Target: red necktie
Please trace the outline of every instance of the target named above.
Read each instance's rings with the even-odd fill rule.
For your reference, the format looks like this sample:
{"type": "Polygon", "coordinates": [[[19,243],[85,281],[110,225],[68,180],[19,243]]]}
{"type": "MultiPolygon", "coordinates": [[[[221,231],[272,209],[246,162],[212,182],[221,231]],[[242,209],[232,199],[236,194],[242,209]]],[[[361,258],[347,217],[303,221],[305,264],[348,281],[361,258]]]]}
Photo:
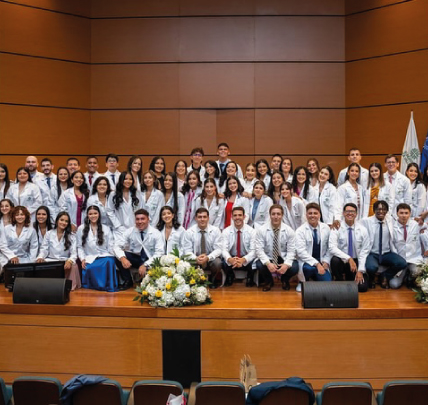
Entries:
{"type": "Polygon", "coordinates": [[[241,258],[241,232],[239,229],[237,232],[237,236],[236,247],[237,257],[241,258]]]}
{"type": "Polygon", "coordinates": [[[93,175],[89,175],[89,184],[92,185],[92,183],[93,175]]]}
{"type": "Polygon", "coordinates": [[[403,225],[404,239],[406,242],[407,240],[407,230],[406,225],[403,225]]]}

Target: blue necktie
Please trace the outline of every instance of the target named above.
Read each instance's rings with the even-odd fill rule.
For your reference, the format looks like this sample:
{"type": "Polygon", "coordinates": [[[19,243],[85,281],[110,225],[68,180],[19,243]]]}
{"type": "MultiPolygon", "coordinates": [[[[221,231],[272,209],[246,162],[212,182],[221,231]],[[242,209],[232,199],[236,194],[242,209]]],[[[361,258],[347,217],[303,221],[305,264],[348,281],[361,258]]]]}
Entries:
{"type": "Polygon", "coordinates": [[[383,226],[382,228],[383,223],[381,222],[379,222],[379,260],[378,260],[380,264],[382,260],[382,246],[383,230],[383,226]]]}
{"type": "Polygon", "coordinates": [[[318,229],[313,229],[313,246],[312,255],[316,260],[320,261],[320,243],[318,239],[317,230],[318,229]]]}
{"type": "Polygon", "coordinates": [[[353,257],[353,240],[352,229],[350,226],[348,229],[348,254],[352,259],[353,257]]]}
{"type": "Polygon", "coordinates": [[[223,173],[226,165],[225,163],[220,163],[220,169],[221,173],[223,173]]]}
{"type": "Polygon", "coordinates": [[[113,185],[115,185],[115,175],[113,174],[111,174],[112,182],[113,180],[113,185]]]}
{"type": "Polygon", "coordinates": [[[49,189],[51,189],[51,179],[52,178],[48,177],[46,179],[49,189]]]}

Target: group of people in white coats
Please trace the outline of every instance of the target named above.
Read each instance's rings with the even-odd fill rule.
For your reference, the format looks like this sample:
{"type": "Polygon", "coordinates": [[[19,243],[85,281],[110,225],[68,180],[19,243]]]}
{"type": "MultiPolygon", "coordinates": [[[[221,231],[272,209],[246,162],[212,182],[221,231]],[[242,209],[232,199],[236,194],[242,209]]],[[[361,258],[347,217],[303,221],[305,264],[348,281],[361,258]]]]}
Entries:
{"type": "Polygon", "coordinates": [[[67,277],[73,280],[73,289],[82,287],[110,291],[130,288],[134,283],[129,269],[137,268],[139,276],[143,276],[155,257],[171,252],[175,246],[184,254],[189,254],[210,273],[213,288],[219,285],[221,271],[225,274],[225,286],[233,284],[237,270],[242,270],[248,286],[254,286],[254,275],[257,270],[264,291],[271,290],[275,278],[280,279],[284,290],[290,289],[290,279],[296,275],[300,283],[309,280],[355,280],[362,292],[378,283],[385,288],[399,288],[404,281],[411,286],[419,265],[425,258],[425,219],[428,215],[426,194],[427,170],[422,175],[417,164],[409,164],[405,176],[398,172],[399,165],[397,156],[388,155],[385,160],[385,174],[380,163],[372,163],[367,170],[360,165],[361,152],[354,148],[349,151],[349,166],[340,172],[337,182],[330,166],[321,167],[315,158],[309,159],[306,166],[293,167],[292,160],[275,154],[269,162],[263,159],[247,164],[244,171],[237,163],[229,159],[230,150],[226,143],[220,143],[217,150],[218,160],[203,161],[204,151],[199,146],[190,152],[191,165],[183,160],[176,161],[174,171],[166,172],[165,160],[160,156],[154,156],[148,170],[144,171],[141,156],[131,156],[125,171],[119,172],[119,157],[114,154],[106,155],[105,161],[107,172],[99,173],[99,159],[90,155],[86,160],[86,172],[81,171],[79,159],[72,157],[53,174],[54,166],[49,158],[42,159],[40,173],[38,159],[29,155],[12,182],[7,166],[0,163],[0,265],[49,260],[64,260],[67,277]]]}

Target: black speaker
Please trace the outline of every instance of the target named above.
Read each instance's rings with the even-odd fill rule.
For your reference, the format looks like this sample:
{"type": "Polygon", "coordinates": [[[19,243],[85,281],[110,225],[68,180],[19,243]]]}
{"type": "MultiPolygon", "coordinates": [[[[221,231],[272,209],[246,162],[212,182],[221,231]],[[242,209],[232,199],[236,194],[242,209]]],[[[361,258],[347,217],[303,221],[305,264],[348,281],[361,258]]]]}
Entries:
{"type": "Polygon", "coordinates": [[[66,304],[69,300],[72,284],[71,280],[54,278],[16,278],[14,283],[13,298],[13,303],[38,304],[66,304]]]}
{"type": "Polygon", "coordinates": [[[358,291],[358,285],[353,281],[340,281],[324,282],[311,281],[302,283],[302,304],[304,308],[358,308],[359,304],[358,291]]]}

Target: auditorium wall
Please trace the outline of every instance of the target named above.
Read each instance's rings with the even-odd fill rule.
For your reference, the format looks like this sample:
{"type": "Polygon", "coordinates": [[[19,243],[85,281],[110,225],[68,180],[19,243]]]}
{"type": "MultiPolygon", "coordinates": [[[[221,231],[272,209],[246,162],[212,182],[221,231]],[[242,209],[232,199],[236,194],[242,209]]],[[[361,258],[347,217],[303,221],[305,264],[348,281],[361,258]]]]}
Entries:
{"type": "Polygon", "coordinates": [[[152,156],[158,154],[166,156],[168,168],[180,156],[187,156],[193,146],[202,145],[208,155],[215,155],[218,142],[227,141],[240,164],[277,153],[291,156],[296,164],[305,163],[308,156],[317,156],[322,164],[331,164],[336,170],[345,165],[348,147],[358,145],[364,154],[373,154],[364,160],[367,164],[378,155],[401,151],[411,108],[414,112],[421,144],[428,126],[424,111],[428,80],[422,68],[427,59],[428,29],[423,20],[427,7],[426,0],[401,1],[287,0],[207,0],[121,1],[109,0],[75,1],[21,0],[0,2],[0,160],[16,169],[26,155],[52,156],[56,166],[65,162],[65,156],[103,155],[113,151],[125,158],[135,153],[142,154],[146,168],[152,156]]]}

